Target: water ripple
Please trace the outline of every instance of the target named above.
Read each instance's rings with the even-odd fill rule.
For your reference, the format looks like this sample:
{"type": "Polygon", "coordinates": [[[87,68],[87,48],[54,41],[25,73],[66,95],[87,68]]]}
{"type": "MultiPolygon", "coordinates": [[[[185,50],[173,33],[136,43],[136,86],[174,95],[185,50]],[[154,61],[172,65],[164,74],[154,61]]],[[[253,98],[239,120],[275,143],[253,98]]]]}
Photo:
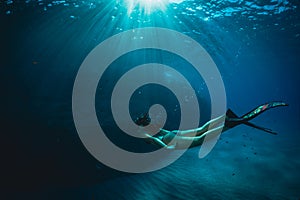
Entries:
{"type": "MultiPolygon", "coordinates": [[[[237,0],[221,0],[199,1],[195,0],[175,1],[170,1],[168,10],[173,12],[176,11],[179,15],[192,16],[196,16],[206,21],[212,18],[229,17],[239,15],[247,16],[249,20],[257,20],[257,15],[277,15],[290,10],[296,9],[297,6],[288,0],[266,0],[262,1],[256,0],[257,1],[237,0]]],[[[76,8],[83,7],[87,7],[91,9],[95,8],[99,6],[105,7],[105,4],[111,4],[113,9],[115,9],[115,6],[120,7],[124,7],[124,1],[119,0],[113,1],[108,1],[104,0],[100,1],[92,0],[83,1],[69,0],[27,0],[23,2],[12,0],[5,0],[4,4],[0,4],[0,6],[4,6],[4,11],[7,15],[11,15],[24,7],[35,7],[40,8],[46,12],[49,8],[56,6],[72,7],[76,8]]],[[[138,9],[134,11],[138,13],[138,9]]]]}

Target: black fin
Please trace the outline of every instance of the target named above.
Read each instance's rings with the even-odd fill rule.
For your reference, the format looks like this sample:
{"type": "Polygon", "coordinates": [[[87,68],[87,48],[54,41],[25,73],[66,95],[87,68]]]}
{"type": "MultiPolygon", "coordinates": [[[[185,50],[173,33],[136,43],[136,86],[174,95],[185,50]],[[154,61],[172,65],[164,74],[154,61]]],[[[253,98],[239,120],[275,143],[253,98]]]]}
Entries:
{"type": "Polygon", "coordinates": [[[261,114],[267,110],[269,110],[269,109],[281,106],[287,106],[289,105],[283,102],[270,102],[262,105],[261,105],[247,113],[240,118],[242,118],[246,120],[247,121],[248,121],[256,117],[261,114]]]}
{"type": "Polygon", "coordinates": [[[229,129],[241,124],[244,124],[263,131],[273,134],[278,134],[269,129],[258,126],[249,122],[251,120],[264,112],[269,109],[281,106],[287,106],[289,105],[283,102],[270,102],[262,105],[261,105],[242,116],[243,117],[238,117],[232,110],[228,109],[226,113],[225,128],[229,129]]]}
{"type": "Polygon", "coordinates": [[[276,135],[278,134],[270,129],[258,126],[252,123],[245,121],[247,122],[242,123],[244,124],[257,129],[267,132],[272,134],[276,135]]]}
{"type": "Polygon", "coordinates": [[[226,116],[230,118],[240,118],[230,109],[228,109],[226,113],[226,116]]]}
{"type": "Polygon", "coordinates": [[[231,109],[228,109],[226,113],[225,126],[228,129],[232,128],[242,123],[243,121],[243,119],[238,117],[231,109]]]}

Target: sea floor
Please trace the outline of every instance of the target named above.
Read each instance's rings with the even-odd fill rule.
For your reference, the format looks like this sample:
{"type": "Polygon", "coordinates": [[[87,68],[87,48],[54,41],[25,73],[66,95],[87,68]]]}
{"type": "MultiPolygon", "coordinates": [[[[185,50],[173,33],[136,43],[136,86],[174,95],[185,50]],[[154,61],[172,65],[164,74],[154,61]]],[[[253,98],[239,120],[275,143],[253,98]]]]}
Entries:
{"type": "MultiPolygon", "coordinates": [[[[240,126],[222,134],[221,138],[209,155],[202,159],[198,158],[199,147],[194,148],[187,151],[181,158],[171,165],[158,171],[150,173],[124,176],[111,179],[98,184],[81,186],[70,188],[49,189],[32,194],[30,194],[31,198],[54,199],[167,199],[300,199],[300,155],[298,154],[300,147],[296,145],[297,141],[287,137],[287,135],[293,135],[292,130],[282,132],[278,135],[272,135],[244,126],[240,126]]],[[[279,127],[279,130],[284,130],[284,127],[279,127]]]]}

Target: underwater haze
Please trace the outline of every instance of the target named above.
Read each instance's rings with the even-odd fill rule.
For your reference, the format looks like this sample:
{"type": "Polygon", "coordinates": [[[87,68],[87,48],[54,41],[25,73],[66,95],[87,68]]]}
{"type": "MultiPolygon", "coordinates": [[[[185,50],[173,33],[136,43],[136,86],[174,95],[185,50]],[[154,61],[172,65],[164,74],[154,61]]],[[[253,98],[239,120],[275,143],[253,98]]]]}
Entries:
{"type": "MultiPolygon", "coordinates": [[[[1,199],[109,199],[286,199],[300,199],[300,94],[300,3],[296,0],[163,0],[159,1],[117,0],[60,0],[56,1],[44,0],[5,0],[0,2],[1,84],[1,135],[2,139],[1,168],[1,186],[4,192],[0,194],[1,199]],[[223,133],[212,151],[205,158],[199,158],[199,147],[190,148],[176,161],[163,169],[146,173],[124,173],[106,166],[93,157],[81,142],[74,124],[72,112],[72,95],[75,78],[82,63],[89,53],[99,44],[112,36],[125,31],[146,27],[158,27],[177,31],[190,37],[203,46],[216,64],[225,86],[227,107],[240,116],[261,104],[272,101],[284,101],[290,106],[272,109],[254,119],[253,123],[269,128],[279,133],[275,136],[242,124],[223,133]]],[[[140,139],[131,137],[123,133],[114,120],[110,103],[113,87],[124,73],[136,66],[147,63],[161,63],[177,70],[189,81],[196,93],[201,113],[199,122],[200,126],[210,119],[211,109],[210,105],[211,101],[207,86],[201,75],[197,75],[191,65],[184,59],[170,52],[154,49],[144,49],[131,52],[121,56],[110,65],[99,81],[95,98],[95,108],[99,122],[108,138],[118,146],[129,151],[138,152],[152,151],[156,148],[140,139]]],[[[164,128],[170,130],[177,130],[181,113],[178,100],[169,89],[153,84],[140,87],[133,94],[129,106],[130,114],[133,119],[148,111],[152,104],[163,104],[168,116],[164,128]]],[[[164,79],[175,85],[178,80],[172,74],[164,73],[164,79]]]]}

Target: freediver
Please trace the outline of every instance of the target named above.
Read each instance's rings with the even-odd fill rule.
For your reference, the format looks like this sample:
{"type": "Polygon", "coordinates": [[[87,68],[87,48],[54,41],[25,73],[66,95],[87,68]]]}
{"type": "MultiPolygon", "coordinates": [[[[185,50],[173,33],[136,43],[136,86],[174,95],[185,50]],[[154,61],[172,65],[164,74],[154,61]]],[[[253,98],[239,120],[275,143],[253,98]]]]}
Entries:
{"type": "MultiPolygon", "coordinates": [[[[238,125],[243,124],[247,125],[260,130],[276,135],[277,133],[270,129],[258,126],[250,122],[249,121],[256,117],[265,111],[269,109],[281,106],[288,106],[288,104],[281,102],[271,102],[261,105],[242,116],[238,117],[234,112],[232,112],[229,108],[225,114],[207,122],[202,126],[196,129],[184,130],[183,131],[179,130],[169,131],[164,129],[160,129],[160,130],[156,135],[152,136],[148,133],[144,133],[146,137],[145,140],[149,143],[155,144],[161,147],[169,149],[182,149],[200,146],[203,142],[206,135],[219,133],[224,132],[238,125]]],[[[149,125],[151,120],[148,113],[137,118],[135,121],[136,124],[143,127],[149,125]]]]}

